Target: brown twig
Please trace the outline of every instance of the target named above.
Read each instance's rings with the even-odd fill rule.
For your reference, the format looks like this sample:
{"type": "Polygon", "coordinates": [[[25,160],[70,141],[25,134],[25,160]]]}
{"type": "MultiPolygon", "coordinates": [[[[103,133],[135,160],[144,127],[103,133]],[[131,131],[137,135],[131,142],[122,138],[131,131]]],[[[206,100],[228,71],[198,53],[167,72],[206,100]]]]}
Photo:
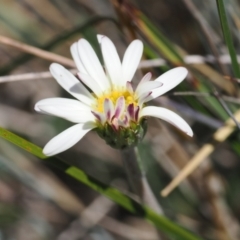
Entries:
{"type": "Polygon", "coordinates": [[[110,210],[114,207],[115,203],[105,197],[100,195],[100,196],[93,200],[90,205],[85,208],[80,214],[80,217],[73,221],[68,228],[63,231],[56,239],[59,240],[68,240],[70,235],[72,240],[83,239],[91,228],[95,226],[98,222],[102,220],[110,210]]]}
{"type": "MultiPolygon", "coordinates": [[[[30,80],[45,79],[52,78],[52,74],[48,71],[44,72],[28,73],[5,76],[0,77],[0,83],[14,82],[17,81],[25,81],[30,80]]],[[[74,74],[78,73],[76,69],[72,69],[68,71],[72,72],[74,74]]]]}
{"type": "Polygon", "coordinates": [[[75,67],[74,61],[65,57],[61,56],[57,54],[46,51],[20,42],[4,36],[0,35],[0,43],[10,46],[14,47],[24,52],[26,52],[36,56],[47,60],[52,62],[56,62],[64,65],[70,67],[75,67]]]}
{"type": "Polygon", "coordinates": [[[158,240],[159,238],[156,232],[142,229],[130,226],[129,224],[120,222],[115,219],[114,219],[107,216],[100,221],[99,225],[111,232],[120,236],[124,238],[125,239],[129,239],[148,240],[158,240]]]}
{"type": "Polygon", "coordinates": [[[216,235],[216,239],[223,240],[235,240],[239,239],[239,227],[231,213],[231,210],[228,208],[224,198],[224,183],[220,177],[215,173],[211,170],[211,165],[205,167],[205,172],[204,176],[203,183],[204,190],[206,194],[208,204],[211,206],[212,217],[215,227],[219,230],[215,233],[216,235]]]}

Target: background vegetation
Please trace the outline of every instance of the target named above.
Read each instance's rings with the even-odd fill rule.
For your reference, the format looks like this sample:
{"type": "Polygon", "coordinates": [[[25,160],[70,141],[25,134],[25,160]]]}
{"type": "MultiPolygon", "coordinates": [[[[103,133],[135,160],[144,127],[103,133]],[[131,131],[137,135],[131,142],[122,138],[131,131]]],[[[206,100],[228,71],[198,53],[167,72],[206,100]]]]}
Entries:
{"type": "Polygon", "coordinates": [[[34,240],[51,239],[63,240],[86,239],[100,240],[137,239],[147,240],[164,239],[181,239],[240,240],[240,197],[239,184],[240,180],[239,107],[239,84],[240,74],[238,65],[240,46],[240,4],[237,0],[208,1],[186,0],[176,1],[152,0],[144,1],[74,0],[68,1],[46,0],[0,0],[0,137],[0,209],[0,239],[34,240]],[[48,73],[48,68],[51,62],[58,61],[67,67],[75,68],[70,60],[70,44],[82,37],[88,39],[99,53],[96,37],[97,33],[109,36],[115,43],[121,56],[129,42],[135,38],[143,39],[146,54],[134,81],[135,85],[144,72],[151,71],[156,77],[174,66],[184,65],[189,71],[189,76],[181,85],[166,95],[158,99],[154,104],[166,107],[176,112],[189,122],[194,132],[194,138],[189,138],[167,123],[154,119],[150,119],[147,135],[140,146],[141,154],[150,184],[164,213],[160,216],[139,203],[138,199],[129,192],[120,152],[109,147],[92,131],[74,147],[55,158],[45,159],[37,145],[43,147],[49,139],[68,127],[69,123],[58,118],[38,114],[34,112],[34,105],[38,100],[50,97],[69,97],[48,73]],[[202,163],[167,197],[161,197],[160,192],[181,170],[186,164],[197,160],[202,163]],[[18,46],[12,39],[27,44],[18,46]],[[30,50],[29,45],[38,48],[30,50]],[[37,49],[46,50],[40,54],[37,49]],[[58,54],[55,56],[49,55],[50,52],[58,54]],[[60,60],[59,55],[66,57],[60,60]]]}

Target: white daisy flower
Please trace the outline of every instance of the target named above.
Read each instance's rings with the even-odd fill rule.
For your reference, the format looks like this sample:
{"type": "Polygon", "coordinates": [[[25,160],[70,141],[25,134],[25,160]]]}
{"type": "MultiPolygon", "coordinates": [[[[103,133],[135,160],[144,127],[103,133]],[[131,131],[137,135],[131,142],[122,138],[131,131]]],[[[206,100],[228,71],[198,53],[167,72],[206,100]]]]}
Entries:
{"type": "Polygon", "coordinates": [[[44,154],[49,156],[57,154],[66,150],[75,144],[88,132],[93,129],[113,147],[121,149],[138,143],[143,138],[146,131],[146,121],[147,117],[154,117],[162,119],[172,124],[190,136],[194,135],[188,124],[179,116],[175,113],[165,108],[153,106],[146,106],[145,103],[162,95],[173,88],[185,79],[187,75],[187,70],[183,67],[177,67],[165,73],[153,81],[151,79],[151,73],[147,73],[141,80],[134,91],[131,82],[141,59],[143,48],[143,43],[139,40],[134,40],[128,47],[121,62],[114,44],[108,37],[100,35],[98,36],[105,66],[103,69],[98,58],[91,45],[85,39],[81,39],[76,43],[71,46],[71,53],[79,71],[78,76],[81,82],[70,72],[62,66],[56,63],[51,64],[50,71],[59,84],[78,100],[59,98],[50,98],[39,101],[35,106],[35,110],[42,113],[57,116],[63,118],[76,124],[56,136],[47,143],[43,150],[44,154]]]}

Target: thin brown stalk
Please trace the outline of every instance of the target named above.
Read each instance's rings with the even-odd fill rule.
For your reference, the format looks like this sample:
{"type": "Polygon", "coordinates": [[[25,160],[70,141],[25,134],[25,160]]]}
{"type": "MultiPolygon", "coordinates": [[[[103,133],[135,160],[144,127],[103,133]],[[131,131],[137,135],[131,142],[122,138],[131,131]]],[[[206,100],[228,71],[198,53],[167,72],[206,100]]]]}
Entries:
{"type": "Polygon", "coordinates": [[[0,43],[13,47],[14,47],[24,52],[26,52],[41,58],[44,59],[45,59],[51,62],[56,62],[64,65],[70,67],[75,67],[74,61],[65,57],[61,56],[57,54],[46,51],[30,45],[17,41],[7,37],[0,35],[0,43]]]}
{"type": "Polygon", "coordinates": [[[84,239],[89,232],[87,232],[106,216],[109,211],[114,207],[115,203],[105,197],[100,195],[100,196],[93,200],[93,202],[88,206],[80,213],[80,217],[73,221],[68,228],[63,231],[56,239],[59,240],[65,240],[69,239],[69,236],[71,236],[71,240],[84,239]]]}
{"type": "Polygon", "coordinates": [[[121,237],[128,239],[148,240],[158,240],[159,238],[157,235],[157,233],[153,231],[149,231],[143,230],[142,229],[130,226],[129,224],[120,222],[115,219],[114,219],[107,216],[103,218],[99,224],[101,226],[111,232],[120,236],[121,237]]]}
{"type": "MultiPolygon", "coordinates": [[[[20,74],[4,76],[0,77],[0,83],[14,82],[19,81],[35,80],[40,79],[45,79],[52,78],[52,74],[48,71],[44,72],[36,72],[20,74]]],[[[68,71],[72,72],[74,74],[78,73],[76,69],[72,69],[68,71]]]]}
{"type": "Polygon", "coordinates": [[[210,165],[205,167],[205,171],[206,173],[203,180],[203,184],[207,199],[207,201],[211,207],[212,217],[215,227],[219,230],[216,233],[216,239],[223,240],[235,240],[239,239],[239,235],[240,231],[238,224],[236,224],[236,220],[231,213],[231,210],[228,208],[224,198],[224,184],[221,178],[217,174],[213,172],[210,165]]]}

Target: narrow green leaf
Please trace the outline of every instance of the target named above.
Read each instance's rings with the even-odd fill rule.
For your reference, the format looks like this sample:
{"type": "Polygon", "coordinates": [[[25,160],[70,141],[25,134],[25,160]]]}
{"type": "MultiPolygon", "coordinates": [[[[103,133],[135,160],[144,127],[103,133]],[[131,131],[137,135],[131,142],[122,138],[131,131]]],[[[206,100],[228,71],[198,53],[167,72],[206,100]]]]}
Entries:
{"type": "Polygon", "coordinates": [[[77,168],[72,166],[65,171],[66,173],[76,179],[85,184],[91,188],[104,195],[108,197],[116,203],[133,213],[142,217],[151,222],[158,228],[174,239],[185,240],[200,240],[200,239],[176,224],[167,219],[167,218],[157,214],[149,208],[140,204],[126,195],[121,193],[120,191],[114,188],[101,183],[101,184],[96,180],[91,177],[89,177],[86,173],[81,170],[77,168]]]}
{"type": "Polygon", "coordinates": [[[48,158],[42,153],[42,149],[39,147],[16,135],[5,129],[0,127],[0,136],[5,139],[9,141],[34,155],[42,159],[48,158]]]}
{"type": "Polygon", "coordinates": [[[131,212],[144,218],[149,221],[173,239],[182,240],[202,240],[198,237],[181,227],[169,220],[167,218],[157,214],[149,208],[145,206],[140,204],[136,201],[125,194],[122,193],[117,189],[102,183],[93,177],[89,176],[83,171],[73,166],[70,166],[66,163],[59,160],[55,158],[47,158],[42,152],[41,148],[14,134],[0,127],[0,136],[34,155],[48,162],[56,167],[60,169],[70,176],[100,193],[106,196],[124,208],[131,212]]]}
{"type": "MultiPolygon", "coordinates": [[[[211,109],[211,113],[212,112],[218,115],[219,118],[220,116],[220,119],[226,121],[229,117],[229,116],[223,108],[219,102],[215,97],[210,97],[206,99],[205,97],[204,101],[208,104],[209,109],[211,109]]],[[[206,84],[200,83],[197,88],[199,92],[210,92],[211,90],[211,88],[206,84]]]]}
{"type": "Polygon", "coordinates": [[[237,59],[237,57],[233,43],[233,42],[230,30],[228,24],[225,8],[224,4],[224,0],[217,0],[218,11],[222,28],[223,33],[229,52],[231,58],[232,66],[235,77],[240,78],[240,72],[239,65],[237,59]]]}
{"type": "Polygon", "coordinates": [[[157,28],[153,25],[145,15],[140,12],[138,12],[138,16],[135,20],[137,24],[141,30],[151,41],[161,52],[168,60],[176,65],[182,65],[183,61],[181,56],[176,50],[175,52],[174,46],[157,28]]]}

